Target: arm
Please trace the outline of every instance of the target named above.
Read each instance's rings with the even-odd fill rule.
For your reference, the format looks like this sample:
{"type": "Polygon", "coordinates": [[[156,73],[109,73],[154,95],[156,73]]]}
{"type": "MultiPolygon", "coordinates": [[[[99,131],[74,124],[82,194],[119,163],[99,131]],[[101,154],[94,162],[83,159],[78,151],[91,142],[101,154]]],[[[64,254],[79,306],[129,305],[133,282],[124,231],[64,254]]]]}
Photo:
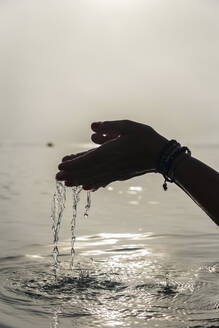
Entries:
{"type": "MultiPolygon", "coordinates": [[[[89,151],[65,157],[59,167],[59,171],[56,176],[56,180],[65,181],[65,186],[75,186],[82,185],[85,190],[96,190],[101,187],[104,187],[113,181],[124,180],[147,173],[157,172],[157,162],[161,151],[169,139],[167,139],[156,132],[152,127],[139,123],[126,120],[120,121],[109,121],[94,123],[90,126],[94,132],[91,138],[93,142],[102,146],[89,151]]],[[[189,157],[185,154],[181,154],[173,163],[174,178],[177,185],[187,193],[211,218],[219,226],[219,200],[217,196],[219,188],[219,174],[211,168],[206,165],[195,158],[189,157]]]]}
{"type": "Polygon", "coordinates": [[[189,157],[183,154],[175,169],[174,176],[176,184],[190,196],[207,214],[218,226],[219,224],[219,173],[213,169],[197,159],[192,157],[189,157]]]}

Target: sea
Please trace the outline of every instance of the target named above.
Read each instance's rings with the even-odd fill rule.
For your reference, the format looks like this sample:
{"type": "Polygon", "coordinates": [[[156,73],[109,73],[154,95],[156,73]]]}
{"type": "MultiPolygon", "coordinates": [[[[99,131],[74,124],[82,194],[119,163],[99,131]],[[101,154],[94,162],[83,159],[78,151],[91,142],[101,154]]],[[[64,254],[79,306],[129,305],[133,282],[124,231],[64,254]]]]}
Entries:
{"type": "MultiPolygon", "coordinates": [[[[77,211],[74,248],[75,254],[73,267],[71,270],[71,224],[73,209],[72,189],[67,187],[65,207],[61,221],[58,241],[59,263],[55,268],[53,259],[54,238],[52,229],[51,208],[56,185],[55,176],[58,165],[64,155],[84,150],[91,145],[77,143],[73,144],[60,143],[48,148],[44,143],[18,142],[0,143],[1,160],[0,171],[0,328],[31,328],[35,327],[50,328],[89,328],[128,327],[133,328],[154,327],[171,328],[219,328],[219,229],[203,211],[176,185],[169,183],[167,192],[162,189],[163,177],[158,174],[149,174],[121,182],[116,182],[91,193],[91,206],[88,217],[83,217],[87,199],[87,191],[81,191],[77,211]]],[[[194,143],[189,145],[193,155],[217,170],[219,166],[219,144],[194,143]]]]}

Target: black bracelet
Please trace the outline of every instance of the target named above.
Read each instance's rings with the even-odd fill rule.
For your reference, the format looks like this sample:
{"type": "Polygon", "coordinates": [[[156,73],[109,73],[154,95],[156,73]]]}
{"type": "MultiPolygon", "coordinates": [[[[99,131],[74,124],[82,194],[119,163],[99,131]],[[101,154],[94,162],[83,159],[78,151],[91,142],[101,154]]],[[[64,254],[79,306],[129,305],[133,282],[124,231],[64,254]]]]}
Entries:
{"type": "Polygon", "coordinates": [[[157,169],[156,171],[160,173],[165,174],[166,169],[167,165],[167,163],[169,160],[170,155],[178,149],[180,148],[180,144],[175,140],[169,140],[171,141],[167,142],[161,151],[157,162],[157,169]]]}
{"type": "Polygon", "coordinates": [[[181,147],[181,145],[175,140],[170,140],[164,147],[161,151],[158,159],[156,171],[162,174],[164,178],[163,188],[166,192],[167,188],[167,182],[171,183],[175,182],[174,177],[170,178],[169,173],[172,168],[172,165],[176,158],[182,153],[189,154],[187,155],[191,156],[191,151],[186,147],[181,147]]]}

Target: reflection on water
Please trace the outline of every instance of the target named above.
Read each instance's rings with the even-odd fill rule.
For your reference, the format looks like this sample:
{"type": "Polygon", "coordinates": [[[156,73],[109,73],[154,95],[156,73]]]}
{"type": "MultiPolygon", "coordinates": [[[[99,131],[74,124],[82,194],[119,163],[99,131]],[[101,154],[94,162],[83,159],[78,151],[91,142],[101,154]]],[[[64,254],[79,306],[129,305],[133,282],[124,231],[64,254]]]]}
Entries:
{"type": "MultiPolygon", "coordinates": [[[[45,323],[50,316],[50,328],[69,327],[73,324],[76,327],[142,327],[146,324],[150,327],[200,327],[217,327],[219,320],[218,300],[219,290],[218,276],[219,272],[219,263],[212,263],[211,265],[196,263],[188,268],[185,259],[177,264],[167,253],[154,250],[151,240],[160,243],[160,237],[152,233],[140,234],[122,233],[102,233],[102,234],[83,236],[77,239],[77,246],[78,252],[73,270],[69,270],[68,263],[63,261],[57,272],[56,280],[50,262],[45,246],[37,249],[41,251],[37,254],[1,259],[0,277],[1,275],[0,299],[14,309],[25,313],[25,320],[31,320],[29,327],[34,327],[34,317],[45,323]]],[[[60,244],[61,251],[65,252],[68,241],[60,244]]],[[[3,312],[5,316],[7,311],[3,312]]]]}

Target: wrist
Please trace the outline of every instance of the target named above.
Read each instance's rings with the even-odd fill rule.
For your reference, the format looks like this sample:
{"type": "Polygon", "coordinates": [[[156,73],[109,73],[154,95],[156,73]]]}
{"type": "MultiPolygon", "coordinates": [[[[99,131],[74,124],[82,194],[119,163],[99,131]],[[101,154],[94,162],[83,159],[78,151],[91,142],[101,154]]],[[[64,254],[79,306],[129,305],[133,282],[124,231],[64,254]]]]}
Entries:
{"type": "Polygon", "coordinates": [[[176,161],[174,164],[174,165],[173,169],[171,173],[173,177],[175,183],[179,183],[179,181],[181,181],[183,177],[186,173],[191,165],[191,164],[194,160],[194,158],[186,154],[181,154],[181,155],[176,161]]]}
{"type": "Polygon", "coordinates": [[[170,179],[175,181],[180,173],[180,172],[184,171],[187,165],[191,158],[192,157],[185,153],[181,153],[173,162],[169,171],[168,175],[170,179]]]}
{"type": "Polygon", "coordinates": [[[171,183],[176,182],[175,179],[176,169],[184,163],[187,159],[191,157],[191,151],[186,147],[181,147],[181,146],[177,141],[172,139],[166,144],[160,153],[160,154],[157,165],[156,172],[158,172],[162,174],[165,180],[163,185],[163,189],[167,191],[167,182],[171,183]]]}

